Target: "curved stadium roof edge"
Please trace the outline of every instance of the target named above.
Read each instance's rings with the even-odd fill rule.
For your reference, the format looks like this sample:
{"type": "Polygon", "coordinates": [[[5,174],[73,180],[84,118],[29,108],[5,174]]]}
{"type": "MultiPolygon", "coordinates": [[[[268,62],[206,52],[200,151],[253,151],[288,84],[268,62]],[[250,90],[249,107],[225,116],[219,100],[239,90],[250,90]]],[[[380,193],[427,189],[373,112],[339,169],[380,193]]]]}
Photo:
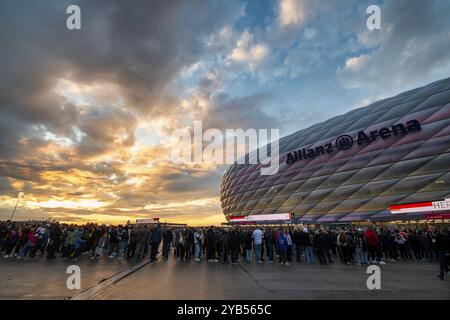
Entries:
{"type": "Polygon", "coordinates": [[[384,99],[308,127],[280,139],[280,167],[277,173],[271,176],[259,175],[259,165],[231,165],[222,177],[221,192],[222,209],[227,218],[233,216],[292,212],[300,222],[340,222],[366,220],[382,220],[400,218],[389,213],[389,205],[443,199],[450,195],[450,77],[422,87],[404,92],[390,98],[384,99]],[[353,146],[343,149],[338,146],[347,142],[349,136],[353,146]],[[347,136],[342,142],[336,139],[343,135],[347,136]]]}

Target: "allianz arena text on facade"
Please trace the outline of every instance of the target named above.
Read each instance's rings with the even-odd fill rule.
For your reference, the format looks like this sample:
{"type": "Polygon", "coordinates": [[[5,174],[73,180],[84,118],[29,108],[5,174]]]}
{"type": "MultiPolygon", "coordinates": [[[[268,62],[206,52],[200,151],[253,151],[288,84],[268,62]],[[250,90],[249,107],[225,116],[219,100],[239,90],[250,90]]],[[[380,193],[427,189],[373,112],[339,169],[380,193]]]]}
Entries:
{"type": "MultiPolygon", "coordinates": [[[[375,221],[421,219],[432,210],[393,214],[389,208],[393,205],[429,203],[450,198],[450,78],[447,78],[349,112],[282,138],[279,143],[280,166],[277,174],[266,176],[260,175],[260,165],[236,164],[229,167],[222,178],[221,189],[221,200],[223,211],[229,221],[235,217],[266,214],[291,213],[296,221],[306,223],[340,223],[370,220],[375,221]]],[[[442,212],[444,216],[450,213],[450,209],[442,212]]]]}

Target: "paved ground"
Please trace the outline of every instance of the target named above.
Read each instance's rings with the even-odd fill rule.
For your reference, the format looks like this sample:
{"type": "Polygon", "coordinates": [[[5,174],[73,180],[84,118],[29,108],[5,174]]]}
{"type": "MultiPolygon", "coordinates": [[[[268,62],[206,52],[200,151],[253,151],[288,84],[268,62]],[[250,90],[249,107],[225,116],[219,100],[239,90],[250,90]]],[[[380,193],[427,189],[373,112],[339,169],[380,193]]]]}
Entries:
{"type": "Polygon", "coordinates": [[[125,261],[120,262],[116,260],[110,261],[106,258],[98,261],[91,261],[87,256],[83,256],[76,262],[58,258],[50,261],[44,258],[34,258],[26,262],[22,260],[0,258],[0,299],[64,299],[82,291],[94,285],[101,280],[110,277],[115,274],[124,269],[129,268],[132,264],[125,261]],[[66,280],[71,275],[66,273],[67,267],[74,264],[80,266],[81,272],[81,290],[68,290],[66,284],[66,280]]]}
{"type": "MultiPolygon", "coordinates": [[[[262,265],[250,264],[232,265],[220,263],[210,263],[182,262],[171,259],[167,262],[159,261],[147,265],[92,297],[94,299],[340,299],[450,299],[450,279],[441,282],[437,277],[437,264],[409,262],[405,263],[389,263],[381,268],[381,290],[369,291],[366,286],[367,275],[363,267],[342,265],[338,263],[328,266],[297,264],[288,267],[277,264],[266,264],[262,265]]],[[[104,259],[95,263],[84,256],[75,263],[81,267],[81,290],[68,290],[66,286],[66,267],[74,263],[59,259],[52,261],[37,259],[26,262],[0,258],[0,299],[62,299],[73,296],[105,279],[131,267],[133,263],[104,259]]]]}
{"type": "Polygon", "coordinates": [[[159,261],[147,265],[135,273],[94,297],[96,299],[341,299],[450,299],[450,280],[440,281],[437,277],[436,264],[420,263],[393,263],[382,266],[381,275],[381,290],[375,292],[367,290],[366,281],[368,276],[364,267],[342,265],[338,263],[328,266],[297,264],[288,267],[277,264],[251,265],[246,264],[238,265],[227,265],[220,263],[213,264],[209,263],[182,262],[172,261],[167,262],[159,261]]]}

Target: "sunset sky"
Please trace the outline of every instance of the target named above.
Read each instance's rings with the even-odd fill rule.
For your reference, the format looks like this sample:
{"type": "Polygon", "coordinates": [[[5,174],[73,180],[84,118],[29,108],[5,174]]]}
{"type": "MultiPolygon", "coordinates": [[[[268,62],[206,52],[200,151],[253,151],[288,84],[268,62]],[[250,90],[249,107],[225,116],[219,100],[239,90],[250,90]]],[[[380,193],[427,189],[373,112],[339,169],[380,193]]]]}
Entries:
{"type": "Polygon", "coordinates": [[[342,0],[337,1],[289,0],[245,1],[238,0],[182,1],[61,0],[33,1],[1,0],[0,9],[0,220],[9,219],[19,191],[26,193],[18,207],[15,220],[54,218],[61,221],[122,223],[141,217],[159,217],[163,220],[200,225],[217,224],[225,221],[220,204],[220,179],[227,166],[210,164],[172,163],[170,153],[176,142],[171,134],[177,129],[191,127],[194,120],[202,120],[204,128],[279,128],[282,136],[374,101],[450,76],[450,1],[394,0],[390,1],[342,0]],[[371,31],[366,27],[366,9],[371,3],[381,6],[382,29],[371,31]],[[81,30],[67,30],[66,25],[66,7],[75,3],[81,7],[81,30]]]}

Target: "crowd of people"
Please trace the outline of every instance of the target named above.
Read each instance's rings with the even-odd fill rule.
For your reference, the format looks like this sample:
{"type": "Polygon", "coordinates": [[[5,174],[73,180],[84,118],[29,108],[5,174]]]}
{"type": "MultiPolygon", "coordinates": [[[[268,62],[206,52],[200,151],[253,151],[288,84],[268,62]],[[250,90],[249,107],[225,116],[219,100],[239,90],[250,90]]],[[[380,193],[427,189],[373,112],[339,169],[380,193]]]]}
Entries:
{"type": "Polygon", "coordinates": [[[449,271],[450,229],[445,227],[401,228],[348,227],[344,228],[332,227],[283,226],[275,227],[210,227],[206,228],[178,227],[155,225],[129,225],[112,226],[88,224],[82,226],[63,224],[56,222],[32,223],[14,223],[9,221],[0,223],[0,247],[4,258],[28,259],[36,256],[54,260],[57,256],[69,259],[76,259],[82,255],[89,255],[92,260],[101,259],[106,253],[109,259],[131,259],[140,260],[147,256],[152,260],[156,260],[158,255],[166,261],[172,253],[177,260],[184,261],[190,260],[199,261],[205,259],[209,262],[220,262],[236,264],[241,262],[250,263],[254,261],[259,264],[276,262],[289,267],[293,262],[328,265],[338,259],[341,263],[362,265],[410,260],[434,262],[440,262],[440,278],[444,280],[444,275],[449,271]]]}

